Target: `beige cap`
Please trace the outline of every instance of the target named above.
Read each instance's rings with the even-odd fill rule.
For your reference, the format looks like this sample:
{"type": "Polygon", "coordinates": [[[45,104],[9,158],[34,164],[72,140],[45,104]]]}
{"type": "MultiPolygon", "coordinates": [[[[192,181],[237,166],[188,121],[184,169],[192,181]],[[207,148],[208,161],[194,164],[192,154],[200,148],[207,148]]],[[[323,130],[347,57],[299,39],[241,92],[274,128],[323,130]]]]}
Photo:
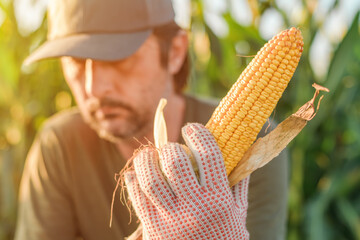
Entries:
{"type": "Polygon", "coordinates": [[[47,41],[25,59],[24,64],[28,64],[42,59],[66,56],[70,56],[80,58],[88,58],[107,61],[119,60],[128,56],[135,52],[147,38],[151,33],[153,28],[170,22],[174,20],[174,13],[171,0],[50,0],[48,10],[48,32],[47,41]]]}

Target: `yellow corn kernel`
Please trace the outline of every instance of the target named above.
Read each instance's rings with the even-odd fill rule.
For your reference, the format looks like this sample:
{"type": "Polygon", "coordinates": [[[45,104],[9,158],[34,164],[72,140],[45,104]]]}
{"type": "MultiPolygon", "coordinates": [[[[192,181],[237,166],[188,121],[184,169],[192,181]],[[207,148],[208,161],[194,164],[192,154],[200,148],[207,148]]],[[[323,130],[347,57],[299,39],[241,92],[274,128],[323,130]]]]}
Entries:
{"type": "Polygon", "coordinates": [[[303,45],[303,40],[299,29],[292,28],[281,32],[264,45],[242,73],[237,81],[232,87],[229,92],[221,101],[219,105],[206,125],[206,126],[213,134],[223,154],[227,174],[229,174],[242,158],[245,153],[255,140],[259,132],[272,112],[291,78],[296,68],[301,56],[303,45]]]}

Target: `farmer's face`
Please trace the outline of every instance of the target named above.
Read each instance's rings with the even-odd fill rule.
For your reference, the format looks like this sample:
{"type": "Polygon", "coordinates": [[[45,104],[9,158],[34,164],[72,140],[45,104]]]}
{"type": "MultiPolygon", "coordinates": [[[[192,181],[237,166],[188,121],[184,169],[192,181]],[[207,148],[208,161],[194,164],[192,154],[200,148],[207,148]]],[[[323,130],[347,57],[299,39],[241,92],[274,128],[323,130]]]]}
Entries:
{"type": "Polygon", "coordinates": [[[63,68],[65,78],[75,98],[81,112],[86,122],[102,136],[110,140],[127,139],[134,137],[141,137],[146,133],[152,130],[154,114],[158,103],[161,97],[166,97],[172,91],[172,79],[167,69],[160,64],[160,51],[158,42],[154,36],[150,36],[140,48],[132,55],[126,59],[112,62],[98,61],[90,59],[78,59],[70,57],[62,57],[61,61],[63,68]]]}

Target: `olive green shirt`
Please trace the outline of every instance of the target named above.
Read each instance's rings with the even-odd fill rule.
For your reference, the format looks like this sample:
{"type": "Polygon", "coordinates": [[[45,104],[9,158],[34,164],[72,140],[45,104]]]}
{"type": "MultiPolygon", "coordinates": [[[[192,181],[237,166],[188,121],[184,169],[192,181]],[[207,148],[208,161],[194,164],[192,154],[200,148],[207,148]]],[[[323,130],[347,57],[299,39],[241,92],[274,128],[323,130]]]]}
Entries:
{"type": "MultiPolygon", "coordinates": [[[[20,189],[18,221],[15,240],[64,240],[81,239],[92,240],[123,239],[137,229],[138,223],[135,214],[130,215],[128,208],[119,201],[119,193],[117,194],[114,206],[112,228],[109,227],[112,197],[116,184],[114,177],[124,166],[126,161],[114,144],[99,137],[83,120],[77,108],[73,108],[55,115],[46,122],[33,144],[26,161],[20,189]]],[[[251,239],[285,239],[285,230],[287,202],[287,158],[283,152],[279,157],[251,175],[249,191],[249,204],[247,224],[251,239]]],[[[199,122],[205,124],[214,110],[215,104],[187,96],[184,123],[191,122],[199,122]]]]}

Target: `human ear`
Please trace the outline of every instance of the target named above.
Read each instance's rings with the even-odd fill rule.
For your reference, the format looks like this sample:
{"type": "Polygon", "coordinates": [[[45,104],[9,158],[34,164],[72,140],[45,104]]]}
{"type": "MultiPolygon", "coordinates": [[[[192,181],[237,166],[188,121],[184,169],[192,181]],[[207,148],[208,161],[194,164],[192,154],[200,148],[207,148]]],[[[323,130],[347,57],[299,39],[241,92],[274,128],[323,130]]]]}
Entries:
{"type": "Polygon", "coordinates": [[[172,41],[169,53],[168,62],[168,69],[171,74],[174,75],[180,70],[184,62],[185,58],[187,54],[188,46],[188,38],[187,34],[185,30],[179,30],[175,37],[172,40],[172,41]]]}

